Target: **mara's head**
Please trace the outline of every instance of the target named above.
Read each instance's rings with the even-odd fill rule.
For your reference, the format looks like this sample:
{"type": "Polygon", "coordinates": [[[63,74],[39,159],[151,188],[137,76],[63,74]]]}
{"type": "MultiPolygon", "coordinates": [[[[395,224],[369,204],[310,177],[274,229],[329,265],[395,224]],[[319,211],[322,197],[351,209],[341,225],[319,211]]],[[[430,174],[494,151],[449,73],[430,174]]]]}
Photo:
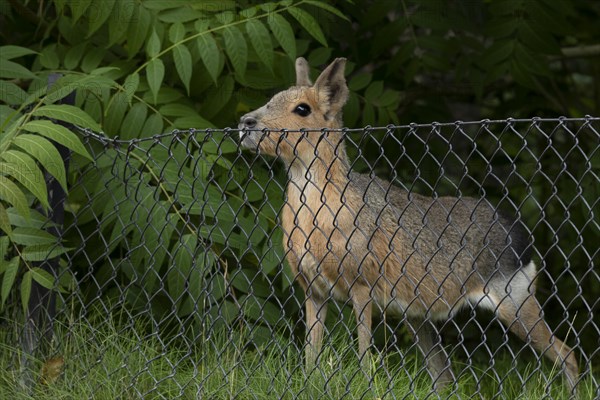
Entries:
{"type": "Polygon", "coordinates": [[[348,98],[348,90],[344,74],[346,59],[338,57],[324,70],[313,84],[309,76],[309,66],[305,58],[297,58],[296,63],[296,85],[275,95],[269,102],[262,107],[243,116],[239,125],[242,145],[248,148],[259,150],[262,154],[277,156],[289,164],[298,159],[308,163],[318,154],[325,158],[331,150],[337,155],[338,148],[342,146],[342,134],[338,132],[327,132],[327,129],[337,129],[342,127],[342,109],[348,98]],[[325,128],[325,133],[320,131],[325,128]]]}

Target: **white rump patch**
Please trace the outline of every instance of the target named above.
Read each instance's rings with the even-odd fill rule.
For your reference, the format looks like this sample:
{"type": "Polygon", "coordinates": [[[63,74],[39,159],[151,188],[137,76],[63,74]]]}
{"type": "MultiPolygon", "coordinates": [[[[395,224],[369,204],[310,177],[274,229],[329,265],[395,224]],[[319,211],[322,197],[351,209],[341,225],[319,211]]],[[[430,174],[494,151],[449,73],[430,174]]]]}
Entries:
{"type": "Polygon", "coordinates": [[[487,293],[487,294],[482,291],[470,293],[467,297],[468,300],[473,306],[478,307],[495,312],[497,308],[498,304],[498,299],[495,298],[492,293],[487,293]]]}
{"type": "Polygon", "coordinates": [[[467,296],[468,301],[475,306],[483,308],[495,312],[502,301],[512,301],[518,305],[522,304],[533,291],[532,287],[536,274],[536,264],[532,261],[521,269],[517,271],[511,276],[504,279],[494,278],[490,283],[487,288],[488,293],[481,291],[470,293],[467,296]]]}

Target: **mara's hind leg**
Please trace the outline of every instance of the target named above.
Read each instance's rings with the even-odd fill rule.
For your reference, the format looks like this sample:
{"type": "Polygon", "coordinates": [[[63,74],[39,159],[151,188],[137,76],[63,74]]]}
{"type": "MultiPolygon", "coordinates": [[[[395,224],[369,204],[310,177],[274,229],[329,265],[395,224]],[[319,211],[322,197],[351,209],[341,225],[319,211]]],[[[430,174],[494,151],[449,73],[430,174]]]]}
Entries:
{"type": "Polygon", "coordinates": [[[539,352],[547,357],[562,369],[571,391],[575,388],[579,374],[578,365],[574,353],[570,347],[554,336],[548,325],[544,319],[541,307],[534,295],[535,289],[532,279],[535,271],[532,263],[519,273],[509,282],[493,282],[494,301],[497,305],[497,313],[500,319],[512,332],[539,352]]]}
{"type": "Polygon", "coordinates": [[[441,343],[441,337],[437,329],[432,321],[426,319],[407,316],[405,322],[407,327],[424,358],[427,370],[433,381],[435,390],[441,389],[454,381],[454,377],[451,368],[450,362],[447,354],[441,343]]]}

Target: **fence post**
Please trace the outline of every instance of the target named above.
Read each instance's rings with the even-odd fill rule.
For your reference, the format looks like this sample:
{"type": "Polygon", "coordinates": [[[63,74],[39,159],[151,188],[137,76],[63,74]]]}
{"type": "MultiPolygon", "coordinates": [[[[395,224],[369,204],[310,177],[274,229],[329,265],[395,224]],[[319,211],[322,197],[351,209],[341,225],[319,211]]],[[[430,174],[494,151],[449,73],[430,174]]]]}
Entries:
{"type": "MultiPolygon", "coordinates": [[[[22,356],[21,365],[23,372],[22,376],[24,387],[32,388],[34,384],[34,378],[29,367],[29,363],[33,355],[43,346],[48,349],[53,335],[56,299],[55,291],[44,287],[33,279],[26,318],[21,339],[22,356]]],[[[65,192],[58,181],[46,171],[45,178],[48,192],[49,208],[47,217],[51,224],[46,230],[57,238],[61,238],[63,233],[65,192]]],[[[54,277],[58,277],[59,256],[40,262],[33,263],[38,267],[48,272],[54,277]]],[[[57,143],[53,142],[61,156],[62,161],[68,174],[70,151],[65,147],[57,143]]],[[[75,92],[72,92],[56,103],[75,105],[75,92]]],[[[49,74],[47,87],[49,91],[62,76],[61,74],[49,74]]],[[[61,121],[55,122],[70,129],[70,125],[61,121]]]]}

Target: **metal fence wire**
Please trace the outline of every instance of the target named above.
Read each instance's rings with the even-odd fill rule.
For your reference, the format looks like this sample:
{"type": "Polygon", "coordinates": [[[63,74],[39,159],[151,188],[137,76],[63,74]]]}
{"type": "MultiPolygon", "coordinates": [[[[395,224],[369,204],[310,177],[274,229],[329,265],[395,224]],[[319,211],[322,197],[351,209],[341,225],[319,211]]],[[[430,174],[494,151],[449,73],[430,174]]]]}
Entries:
{"type": "Polygon", "coordinates": [[[257,151],[241,151],[239,130],[186,130],[135,140],[112,139],[85,129],[79,131],[93,159],[72,155],[62,240],[68,248],[56,273],[56,312],[50,357],[65,359],[60,379],[67,387],[88,380],[94,398],[237,398],[242,399],[295,398],[463,398],[500,399],[569,398],[573,384],[581,398],[599,398],[600,375],[592,368],[600,362],[599,276],[600,118],[505,120],[278,133],[276,142],[265,132],[258,132],[260,139],[298,158],[299,163],[284,163],[257,151]],[[339,167],[344,146],[350,162],[339,167]]]}

